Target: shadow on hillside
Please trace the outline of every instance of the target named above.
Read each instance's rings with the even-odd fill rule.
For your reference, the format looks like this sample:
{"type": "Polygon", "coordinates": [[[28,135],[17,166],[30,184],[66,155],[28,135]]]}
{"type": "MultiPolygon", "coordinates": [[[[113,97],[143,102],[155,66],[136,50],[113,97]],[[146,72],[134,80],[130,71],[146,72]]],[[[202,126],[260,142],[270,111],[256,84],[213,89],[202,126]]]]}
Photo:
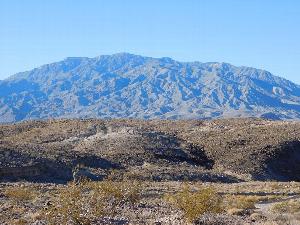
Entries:
{"type": "MultiPolygon", "coordinates": [[[[22,153],[14,150],[5,149],[5,150],[0,151],[1,160],[0,169],[0,181],[14,182],[19,181],[26,181],[44,183],[65,183],[73,180],[73,171],[76,166],[79,165],[91,168],[102,169],[113,169],[120,168],[120,166],[107,160],[97,156],[91,155],[87,155],[78,157],[74,160],[70,162],[66,162],[47,158],[36,158],[26,153],[22,153]],[[5,164],[4,162],[10,162],[5,164]]],[[[97,176],[94,176],[97,181],[97,176]]]]}
{"type": "Polygon", "coordinates": [[[150,132],[143,134],[148,140],[148,145],[146,148],[146,154],[155,162],[158,160],[164,160],[170,163],[183,163],[183,162],[192,166],[200,166],[206,169],[213,169],[214,161],[207,156],[203,148],[199,146],[195,145],[191,143],[187,143],[186,141],[179,138],[174,135],[171,135],[160,132],[150,132]]]}
{"type": "Polygon", "coordinates": [[[267,170],[269,174],[271,179],[274,179],[278,181],[300,181],[300,141],[296,140],[298,141],[292,141],[283,143],[276,149],[275,154],[268,159],[266,163],[267,167],[267,170]]]}

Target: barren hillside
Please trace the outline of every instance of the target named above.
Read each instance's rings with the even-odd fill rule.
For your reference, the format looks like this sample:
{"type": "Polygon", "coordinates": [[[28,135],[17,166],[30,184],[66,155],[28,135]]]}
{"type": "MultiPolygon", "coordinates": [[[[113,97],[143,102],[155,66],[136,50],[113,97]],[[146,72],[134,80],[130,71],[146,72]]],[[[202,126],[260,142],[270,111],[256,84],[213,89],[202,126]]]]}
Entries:
{"type": "Polygon", "coordinates": [[[88,171],[91,176],[96,179],[101,179],[113,173],[118,177],[131,176],[146,180],[195,180],[233,182],[240,180],[267,180],[300,181],[300,122],[292,122],[272,121],[257,119],[239,119],[204,121],[196,120],[178,121],[156,120],[145,121],[141,120],[92,120],[62,120],[34,121],[0,126],[0,176],[2,180],[11,179],[16,180],[21,179],[62,182],[71,180],[75,169],[80,167],[88,171]]]}

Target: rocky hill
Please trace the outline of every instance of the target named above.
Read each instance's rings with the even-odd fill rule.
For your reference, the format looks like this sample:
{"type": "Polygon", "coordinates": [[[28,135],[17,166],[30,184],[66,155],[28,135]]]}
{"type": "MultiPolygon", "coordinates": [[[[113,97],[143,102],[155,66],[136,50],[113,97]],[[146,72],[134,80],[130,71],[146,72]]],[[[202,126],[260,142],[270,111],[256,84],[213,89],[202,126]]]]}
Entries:
{"type": "Polygon", "coordinates": [[[165,119],[191,119],[241,117],[259,117],[275,119],[300,119],[300,86],[279,77],[274,76],[266,71],[245,67],[237,67],[224,63],[179,62],[168,58],[155,58],[145,57],[124,53],[112,55],[105,55],[94,58],[68,58],[60,62],[45,65],[27,72],[20,73],[0,82],[0,122],[12,122],[30,119],[65,118],[135,118],[152,119],[156,118],[165,119]]]}
{"type": "Polygon", "coordinates": [[[0,179],[18,180],[23,179],[38,181],[64,182],[73,179],[75,169],[84,170],[94,179],[100,179],[112,175],[119,177],[134,177],[140,180],[192,180],[234,182],[244,180],[265,180],[300,181],[300,122],[273,121],[258,119],[238,119],[205,121],[193,120],[170,121],[166,120],[103,120],[89,119],[87,120],[57,120],[24,122],[11,125],[0,125],[0,179]]]}

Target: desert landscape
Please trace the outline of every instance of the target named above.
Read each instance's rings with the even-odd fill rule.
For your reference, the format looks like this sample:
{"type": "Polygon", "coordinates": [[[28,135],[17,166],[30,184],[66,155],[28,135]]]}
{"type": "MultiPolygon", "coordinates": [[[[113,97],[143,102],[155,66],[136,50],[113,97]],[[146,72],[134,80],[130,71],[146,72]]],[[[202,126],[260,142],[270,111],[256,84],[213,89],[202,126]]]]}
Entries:
{"type": "Polygon", "coordinates": [[[298,151],[300,147],[300,123],[293,121],[275,121],[249,118],[243,119],[198,120],[147,120],[116,119],[110,120],[86,119],[67,119],[40,121],[30,121],[0,126],[0,205],[0,224],[180,224],[300,224],[300,155],[298,151]]]}
{"type": "Polygon", "coordinates": [[[189,1],[157,0],[146,1],[134,0],[53,0],[49,1],[27,0],[0,1],[0,225],[300,225],[300,77],[298,73],[300,57],[300,1],[294,0],[281,1],[193,0],[189,1]]]}

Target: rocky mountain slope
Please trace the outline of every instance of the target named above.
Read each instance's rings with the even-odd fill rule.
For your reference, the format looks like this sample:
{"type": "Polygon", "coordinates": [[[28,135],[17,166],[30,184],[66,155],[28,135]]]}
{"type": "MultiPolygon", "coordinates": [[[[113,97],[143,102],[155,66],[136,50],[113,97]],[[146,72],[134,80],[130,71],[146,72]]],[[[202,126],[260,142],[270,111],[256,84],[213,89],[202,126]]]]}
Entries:
{"type": "Polygon", "coordinates": [[[202,121],[198,120],[179,121],[155,120],[142,121],[138,120],[58,120],[25,122],[12,125],[0,125],[0,179],[24,179],[50,181],[67,181],[73,179],[72,174],[78,166],[86,169],[94,179],[101,179],[113,173],[122,176],[134,177],[139,180],[150,180],[154,181],[171,180],[189,180],[235,182],[241,180],[267,180],[300,181],[300,122],[274,121],[255,119],[231,119],[227,120],[202,121]]]}
{"type": "Polygon", "coordinates": [[[183,119],[197,118],[240,117],[260,117],[278,119],[300,119],[300,86],[281,78],[274,76],[266,71],[245,67],[237,67],[224,63],[204,63],[196,62],[186,63],[175,61],[169,58],[155,58],[145,57],[124,53],[112,55],[105,55],[94,58],[68,58],[60,62],[45,65],[27,72],[20,73],[0,82],[0,122],[11,122],[32,119],[61,118],[141,118],[145,119],[154,118],[183,119]]]}

